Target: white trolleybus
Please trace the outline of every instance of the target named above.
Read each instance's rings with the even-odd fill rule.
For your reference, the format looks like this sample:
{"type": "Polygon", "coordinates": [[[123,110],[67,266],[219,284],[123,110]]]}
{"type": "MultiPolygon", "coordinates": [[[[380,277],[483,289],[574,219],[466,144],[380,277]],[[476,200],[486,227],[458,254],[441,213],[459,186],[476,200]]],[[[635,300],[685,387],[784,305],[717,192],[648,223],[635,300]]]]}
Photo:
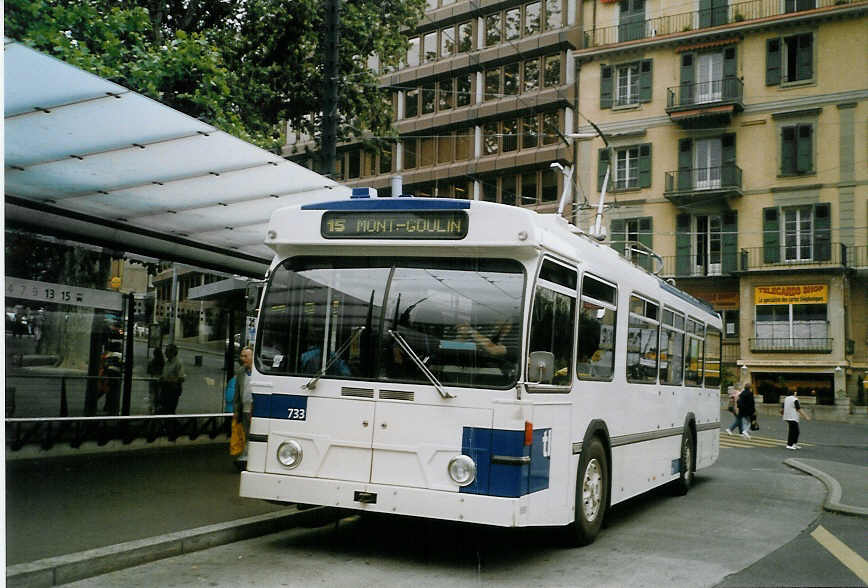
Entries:
{"type": "Polygon", "coordinates": [[[241,475],[240,494],[245,497],[503,526],[565,526],[575,544],[593,541],[610,506],[666,483],[685,494],[697,470],[714,464],[719,451],[720,318],[709,307],[621,257],[615,250],[586,236],[560,217],[479,201],[401,197],[378,198],[366,189],[356,189],[351,199],[284,208],[273,213],[265,242],[276,252],[260,305],[256,338],[247,469],[241,475]]]}

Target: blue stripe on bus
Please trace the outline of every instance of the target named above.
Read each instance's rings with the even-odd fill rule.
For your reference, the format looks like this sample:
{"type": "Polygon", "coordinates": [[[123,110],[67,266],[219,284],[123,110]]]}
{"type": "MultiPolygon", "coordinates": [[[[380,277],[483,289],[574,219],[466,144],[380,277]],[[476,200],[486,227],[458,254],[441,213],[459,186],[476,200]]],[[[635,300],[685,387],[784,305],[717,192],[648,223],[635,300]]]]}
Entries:
{"type": "Polygon", "coordinates": [[[378,210],[382,211],[395,210],[457,210],[470,209],[470,202],[466,200],[422,198],[378,198],[374,199],[356,198],[352,199],[302,205],[301,210],[333,210],[356,211],[378,210]]]}
{"type": "Polygon", "coordinates": [[[257,417],[297,420],[306,420],[307,406],[308,397],[300,395],[270,394],[261,394],[253,393],[253,401],[252,416],[257,417]]]}
{"type": "Polygon", "coordinates": [[[472,427],[464,427],[462,434],[462,453],[472,458],[477,465],[477,477],[473,484],[460,488],[460,492],[465,493],[504,497],[518,497],[545,489],[549,487],[550,459],[550,451],[546,444],[550,443],[551,429],[539,429],[533,431],[533,444],[529,447],[524,445],[524,431],[492,429],[472,427]],[[523,458],[530,457],[530,463],[520,464],[492,463],[492,456],[523,458]]]}

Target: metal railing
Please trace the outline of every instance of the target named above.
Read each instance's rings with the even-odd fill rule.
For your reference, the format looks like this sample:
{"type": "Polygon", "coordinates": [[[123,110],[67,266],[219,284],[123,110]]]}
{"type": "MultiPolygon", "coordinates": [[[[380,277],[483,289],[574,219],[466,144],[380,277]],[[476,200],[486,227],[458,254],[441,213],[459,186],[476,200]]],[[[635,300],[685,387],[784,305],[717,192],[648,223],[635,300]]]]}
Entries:
{"type": "Polygon", "coordinates": [[[695,256],[688,254],[686,263],[680,256],[668,256],[662,257],[663,268],[659,275],[666,277],[707,277],[714,276],[729,275],[731,272],[724,273],[722,269],[722,259],[716,263],[706,263],[696,264],[695,256]],[[679,271],[679,264],[683,267],[679,271]]]}
{"type": "Polygon", "coordinates": [[[868,269],[868,246],[852,246],[847,249],[846,256],[849,267],[856,269],[868,269]]]}
{"type": "Polygon", "coordinates": [[[743,95],[743,83],[740,79],[733,77],[723,79],[689,84],[682,84],[678,86],[667,88],[667,109],[673,109],[692,106],[711,105],[723,102],[741,102],[743,95]]]}
{"type": "Polygon", "coordinates": [[[664,172],[664,193],[672,194],[677,193],[733,189],[740,190],[742,186],[742,169],[734,164],[728,163],[720,166],[699,168],[693,168],[682,170],[664,172]]]}
{"type": "MultiPolygon", "coordinates": [[[[709,9],[668,15],[636,22],[625,22],[619,25],[606,27],[586,27],[583,32],[584,48],[597,47],[699,29],[733,23],[772,17],[794,12],[787,9],[786,3],[779,0],[754,0],[746,2],[734,3],[726,7],[709,9]]],[[[816,0],[815,9],[852,4],[855,0],[816,0]]]]}
{"type": "Polygon", "coordinates": [[[826,243],[814,241],[811,245],[809,252],[797,246],[789,247],[778,245],[771,249],[764,247],[742,248],[739,257],[739,271],[748,271],[753,269],[784,268],[791,270],[806,269],[815,269],[821,267],[848,267],[849,263],[848,247],[842,243],[826,243]]]}
{"type": "Polygon", "coordinates": [[[749,338],[750,350],[753,352],[809,352],[832,353],[833,338],[749,338]]]}

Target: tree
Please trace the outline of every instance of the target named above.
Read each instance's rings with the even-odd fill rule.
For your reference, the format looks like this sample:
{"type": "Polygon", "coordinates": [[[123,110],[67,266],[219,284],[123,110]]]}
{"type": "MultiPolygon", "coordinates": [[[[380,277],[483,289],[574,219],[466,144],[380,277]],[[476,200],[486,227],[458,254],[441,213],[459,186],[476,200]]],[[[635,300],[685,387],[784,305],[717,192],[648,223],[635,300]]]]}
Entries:
{"type": "MultiPolygon", "coordinates": [[[[287,122],[300,131],[317,137],[323,85],[321,61],[323,9],[321,0],[43,0],[8,0],[5,5],[6,35],[132,89],[270,150],[282,147],[283,125],[287,122]]],[[[391,134],[391,104],[376,90],[377,78],[366,66],[369,56],[377,54],[382,64],[395,66],[404,58],[407,42],[400,30],[415,26],[424,11],[425,0],[344,0],[341,5],[339,108],[339,138],[359,137],[365,129],[378,136],[391,134]]]]}

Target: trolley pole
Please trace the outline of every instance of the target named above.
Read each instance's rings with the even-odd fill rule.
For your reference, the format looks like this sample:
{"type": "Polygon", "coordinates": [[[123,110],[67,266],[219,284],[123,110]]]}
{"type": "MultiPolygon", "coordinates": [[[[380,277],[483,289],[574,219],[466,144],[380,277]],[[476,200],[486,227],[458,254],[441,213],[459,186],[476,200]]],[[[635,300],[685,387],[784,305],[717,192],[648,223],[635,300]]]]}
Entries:
{"type": "Polygon", "coordinates": [[[326,0],[325,4],[324,57],[324,90],[321,125],[321,158],[322,166],[321,173],[330,178],[334,177],[336,156],[338,92],[337,80],[339,65],[339,22],[340,0],[326,0]]]}

